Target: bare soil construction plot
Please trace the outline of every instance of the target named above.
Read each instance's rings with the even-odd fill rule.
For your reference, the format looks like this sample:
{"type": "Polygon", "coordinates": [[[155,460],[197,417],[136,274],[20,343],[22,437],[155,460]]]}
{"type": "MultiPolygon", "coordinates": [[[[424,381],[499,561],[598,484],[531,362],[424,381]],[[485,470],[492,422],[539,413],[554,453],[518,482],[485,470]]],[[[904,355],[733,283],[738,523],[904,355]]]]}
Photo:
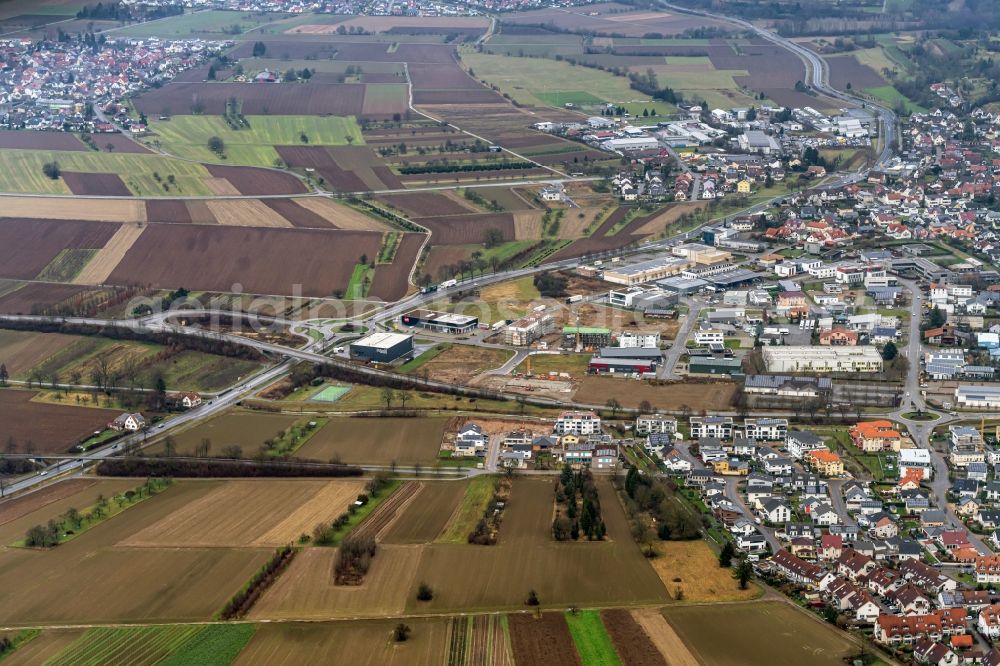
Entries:
{"type": "Polygon", "coordinates": [[[123,196],[130,196],[132,193],[118,175],[111,173],[90,173],[62,171],[62,178],[73,194],[82,195],[123,196]]]}
{"type": "Polygon", "coordinates": [[[662,612],[700,664],[709,666],[742,663],[841,665],[845,657],[852,651],[853,644],[847,636],[809,613],[784,602],[762,602],[746,604],[690,606],[672,606],[662,612]]]}
{"type": "Polygon", "coordinates": [[[173,289],[182,285],[190,289],[231,292],[238,283],[244,292],[259,294],[292,294],[299,284],[304,296],[331,296],[335,291],[346,289],[356,260],[361,255],[376,256],[381,245],[382,233],[347,231],[329,231],[309,229],[272,229],[185,225],[181,226],[153,225],[148,228],[114,271],[109,281],[119,284],[146,284],[173,289]]]}
{"type": "Polygon", "coordinates": [[[121,542],[122,546],[163,547],[177,548],[219,546],[278,546],[292,542],[304,533],[309,533],[317,524],[331,521],[345,511],[363,489],[363,480],[313,481],[246,480],[224,482],[169,516],[137,532],[121,542]]]}
{"type": "Polygon", "coordinates": [[[301,553],[277,582],[264,594],[251,613],[251,619],[310,619],[367,616],[381,617],[401,613],[417,584],[414,578],[420,559],[420,546],[379,545],[363,586],[334,586],[332,573],[336,555],[336,548],[310,548],[301,553]]]}
{"type": "Polygon", "coordinates": [[[427,464],[434,461],[440,448],[447,418],[342,418],[332,420],[315,434],[296,452],[298,457],[322,460],[328,460],[338,457],[345,463],[389,464],[394,461],[401,465],[417,463],[427,464]]]}
{"type": "Polygon", "coordinates": [[[146,216],[149,222],[170,223],[191,223],[192,219],[191,214],[185,201],[181,200],[145,200],[146,216]]]}
{"type": "Polygon", "coordinates": [[[508,615],[508,620],[514,659],[518,663],[546,666],[562,666],[572,664],[582,664],[564,617],[562,613],[543,613],[540,618],[527,614],[508,615]]]}
{"type": "Polygon", "coordinates": [[[464,481],[438,481],[422,482],[422,489],[414,502],[407,506],[403,513],[383,536],[382,541],[391,544],[421,544],[433,542],[439,536],[465,495],[468,482],[464,481]]]}
{"type": "Polygon", "coordinates": [[[262,201],[251,199],[239,199],[227,200],[218,200],[206,201],[207,205],[218,224],[232,226],[287,228],[293,225],[273,209],[262,201]]]}
{"type": "Polygon", "coordinates": [[[736,385],[730,382],[686,383],[674,383],[657,386],[646,382],[595,376],[587,376],[573,397],[574,401],[583,404],[604,404],[609,398],[614,397],[625,407],[638,407],[641,402],[647,400],[657,409],[676,410],[686,405],[694,412],[705,410],[724,410],[731,407],[736,394],[736,385]]]}
{"type": "Polygon", "coordinates": [[[74,284],[85,285],[99,285],[105,283],[116,267],[128,251],[139,238],[146,228],[135,224],[122,224],[103,248],[99,250],[74,279],[74,284]]]}
{"type": "Polygon", "coordinates": [[[43,150],[72,151],[83,151],[90,149],[73,134],[61,132],[22,130],[0,130],[0,149],[43,150]]]}
{"type": "Polygon", "coordinates": [[[41,453],[64,453],[97,430],[103,430],[108,423],[121,413],[116,411],[94,408],[31,402],[34,391],[0,390],[0,441],[6,442],[13,437],[18,452],[26,452],[27,443],[31,442],[34,452],[41,453]]]}
{"type": "Polygon", "coordinates": [[[273,195],[302,193],[307,191],[304,183],[291,174],[275,170],[252,167],[233,166],[206,165],[207,170],[215,177],[224,178],[238,190],[239,194],[248,195],[273,195]]]}
{"type": "Polygon", "coordinates": [[[398,620],[379,620],[321,623],[280,623],[260,625],[250,642],[234,663],[238,665],[270,664],[276,666],[295,666],[313,663],[348,664],[352,666],[440,666],[444,661],[447,630],[447,620],[442,618],[424,619],[411,618],[405,621],[413,630],[407,642],[399,643],[392,640],[392,632],[398,620]]]}
{"type": "Polygon", "coordinates": [[[418,605],[412,600],[409,607],[433,611],[521,608],[529,589],[535,589],[543,605],[564,608],[573,605],[609,605],[627,599],[634,603],[665,603],[668,599],[664,587],[628,533],[624,511],[614,498],[602,498],[602,508],[610,539],[602,542],[559,543],[551,537],[553,481],[546,479],[516,479],[500,529],[499,544],[489,547],[447,544],[433,544],[424,547],[417,578],[428,583],[435,591],[434,600],[418,605]],[[612,578],[601,574],[608,571],[616,572],[612,578]]]}

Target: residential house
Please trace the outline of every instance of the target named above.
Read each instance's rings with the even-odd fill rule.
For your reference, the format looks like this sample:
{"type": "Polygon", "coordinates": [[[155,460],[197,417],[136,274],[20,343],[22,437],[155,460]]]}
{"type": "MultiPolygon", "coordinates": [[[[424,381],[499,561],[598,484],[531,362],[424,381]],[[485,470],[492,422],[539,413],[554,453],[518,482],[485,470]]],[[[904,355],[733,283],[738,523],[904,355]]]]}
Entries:
{"type": "Polygon", "coordinates": [[[107,424],[107,428],[117,431],[126,431],[135,432],[144,428],[146,424],[146,420],[141,413],[123,413],[107,424]]]}

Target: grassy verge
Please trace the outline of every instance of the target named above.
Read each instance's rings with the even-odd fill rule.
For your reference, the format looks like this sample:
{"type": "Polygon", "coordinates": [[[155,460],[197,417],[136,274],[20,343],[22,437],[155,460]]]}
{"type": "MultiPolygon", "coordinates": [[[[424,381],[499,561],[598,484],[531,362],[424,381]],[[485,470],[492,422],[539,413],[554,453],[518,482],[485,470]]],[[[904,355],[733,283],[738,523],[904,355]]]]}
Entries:
{"type": "Polygon", "coordinates": [[[598,611],[592,610],[575,613],[569,612],[565,614],[566,620],[571,634],[582,662],[583,666],[612,666],[622,664],[602,622],[598,611]]]}
{"type": "Polygon", "coordinates": [[[470,483],[460,506],[446,527],[445,531],[438,540],[439,543],[466,544],[468,540],[468,535],[474,530],[477,523],[481,519],[494,490],[494,476],[484,476],[475,477],[470,483]]]}
{"type": "Polygon", "coordinates": [[[402,233],[397,231],[389,231],[383,237],[382,244],[380,248],[376,262],[378,264],[391,264],[394,258],[402,237],[402,233]]]}

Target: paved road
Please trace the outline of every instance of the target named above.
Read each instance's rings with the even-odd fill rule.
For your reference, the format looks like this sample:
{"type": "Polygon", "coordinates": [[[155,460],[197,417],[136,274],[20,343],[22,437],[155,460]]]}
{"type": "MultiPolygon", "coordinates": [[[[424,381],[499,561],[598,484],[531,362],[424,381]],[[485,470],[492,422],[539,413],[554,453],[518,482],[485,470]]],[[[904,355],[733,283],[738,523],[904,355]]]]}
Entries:
{"type": "Polygon", "coordinates": [[[831,505],[838,515],[843,524],[851,526],[856,526],[857,524],[847,511],[842,489],[846,481],[842,479],[831,479],[828,483],[831,505]]]}
{"type": "Polygon", "coordinates": [[[696,297],[684,300],[689,308],[686,318],[679,329],[671,347],[666,351],[664,364],[659,374],[659,379],[677,379],[678,376],[675,371],[677,363],[686,350],[686,342],[694,327],[699,321],[701,311],[705,308],[706,304],[702,298],[696,297]]]}

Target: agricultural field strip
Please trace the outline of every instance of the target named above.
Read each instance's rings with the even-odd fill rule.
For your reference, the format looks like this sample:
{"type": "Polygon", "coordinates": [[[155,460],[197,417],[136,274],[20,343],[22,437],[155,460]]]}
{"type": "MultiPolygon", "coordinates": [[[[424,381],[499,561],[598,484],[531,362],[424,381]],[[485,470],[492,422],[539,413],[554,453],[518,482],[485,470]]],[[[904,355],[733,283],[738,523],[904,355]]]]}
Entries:
{"type": "Polygon", "coordinates": [[[101,666],[126,660],[136,666],[155,664],[173,653],[184,643],[206,629],[206,625],[164,625],[133,628],[104,628],[92,629],[61,653],[45,662],[45,666],[81,666],[86,665],[101,666]]]}

